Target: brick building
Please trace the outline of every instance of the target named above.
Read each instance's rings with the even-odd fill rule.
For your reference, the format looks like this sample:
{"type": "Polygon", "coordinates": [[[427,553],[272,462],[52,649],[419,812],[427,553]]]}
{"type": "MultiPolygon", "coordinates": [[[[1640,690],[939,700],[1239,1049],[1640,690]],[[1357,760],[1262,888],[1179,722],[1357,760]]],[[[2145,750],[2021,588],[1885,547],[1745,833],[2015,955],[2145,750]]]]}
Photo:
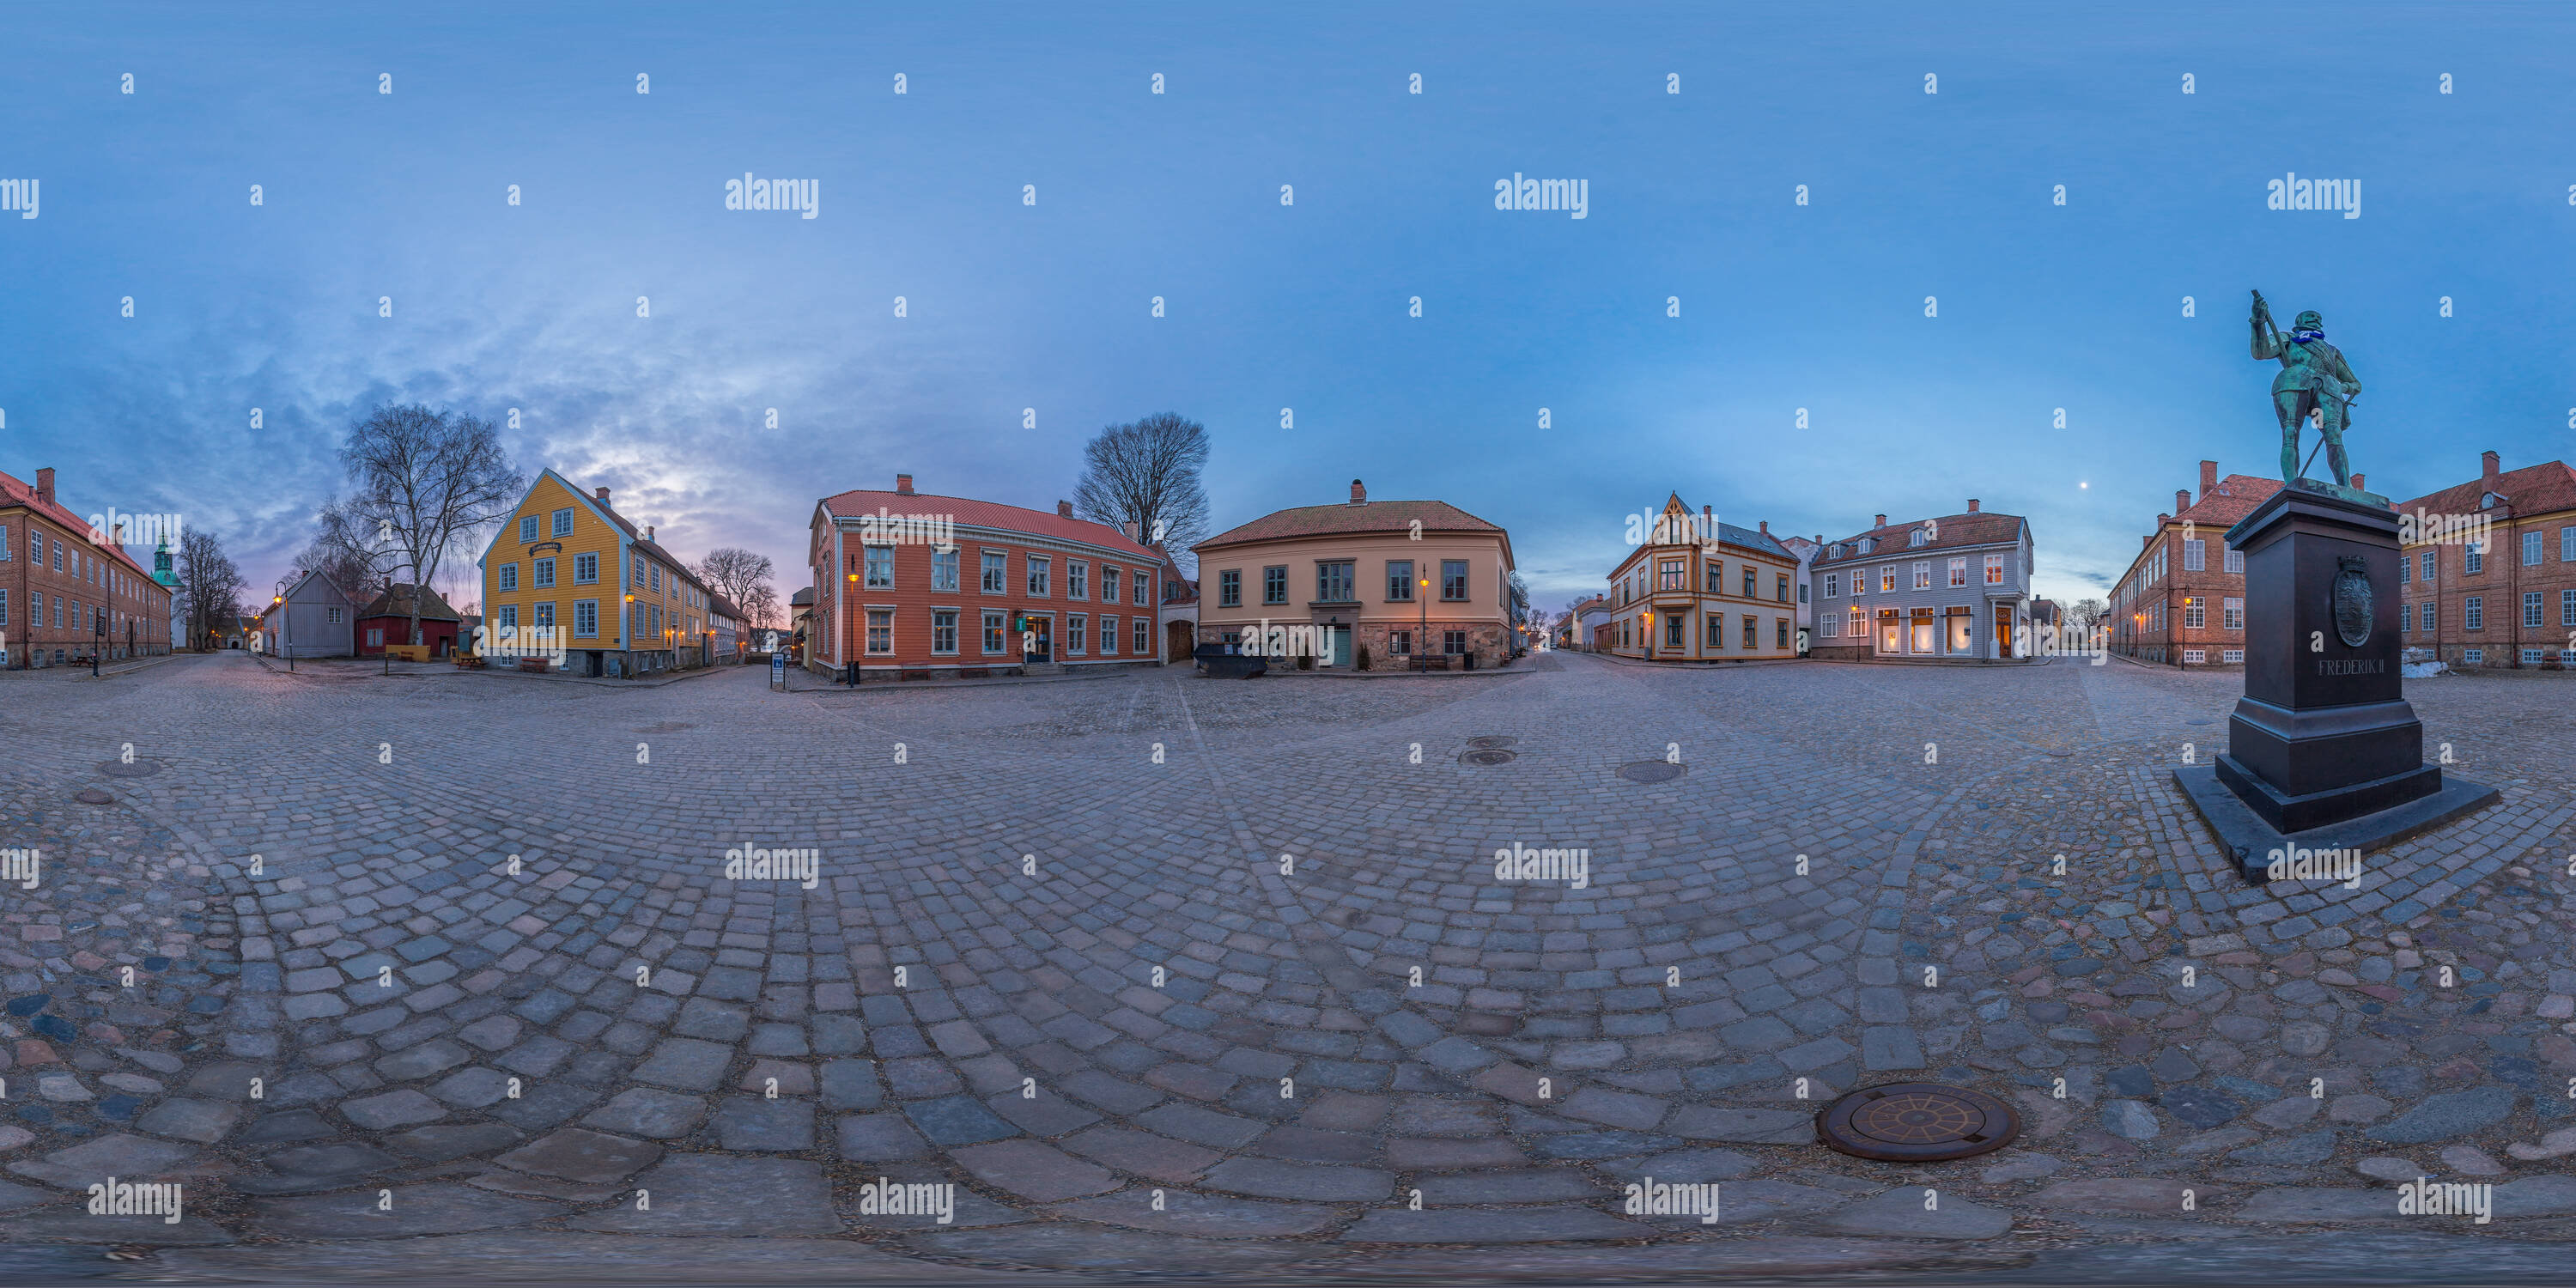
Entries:
{"type": "Polygon", "coordinates": [[[95,651],[103,661],[170,652],[172,591],[120,546],[124,525],[93,542],[91,525],[57,502],[54,468],[38,468],[33,486],[0,472],[0,641],[0,667],[19,669],[88,662],[95,651]]]}
{"type": "Polygon", "coordinates": [[[1160,660],[1166,555],[1111,525],[1076,519],[1068,501],[1051,513],[994,502],[917,493],[911,474],[898,474],[894,491],[853,490],[819,500],[810,524],[809,563],[814,589],[806,666],[835,675],[855,661],[866,677],[943,676],[1008,667],[1052,672],[1066,667],[1155,663],[1160,660]]]}
{"type": "MultiPolygon", "coordinates": [[[[2216,461],[2202,460],[2198,499],[2187,490],[2176,491],[2174,511],[2157,515],[2156,530],[2143,536],[2141,549],[2113,589],[2107,607],[2111,650],[2139,661],[2178,666],[2242,665],[2245,640],[2245,579],[2242,553],[2227,548],[2225,533],[2281,488],[2281,480],[2241,475],[2218,476],[2216,461]]],[[[2355,475],[2353,485],[2361,488],[2364,477],[2355,475]]]]}
{"type": "Polygon", "coordinates": [[[2454,667],[2576,667],[2576,471],[2560,460],[2502,472],[2497,452],[2483,452],[2481,476],[2399,504],[2402,550],[2400,628],[2407,647],[2426,649],[2454,667]]]}

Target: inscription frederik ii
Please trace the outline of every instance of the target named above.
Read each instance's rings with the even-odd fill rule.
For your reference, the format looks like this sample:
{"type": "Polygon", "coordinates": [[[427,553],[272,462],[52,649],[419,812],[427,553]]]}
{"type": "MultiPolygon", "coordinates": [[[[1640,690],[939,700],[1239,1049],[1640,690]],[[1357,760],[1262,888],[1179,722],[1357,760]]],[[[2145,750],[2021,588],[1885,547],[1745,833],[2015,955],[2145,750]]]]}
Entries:
{"type": "Polygon", "coordinates": [[[2321,676],[2339,676],[2385,674],[2385,659],[2374,659],[2320,660],[2316,662],[2317,674],[2321,676]]]}

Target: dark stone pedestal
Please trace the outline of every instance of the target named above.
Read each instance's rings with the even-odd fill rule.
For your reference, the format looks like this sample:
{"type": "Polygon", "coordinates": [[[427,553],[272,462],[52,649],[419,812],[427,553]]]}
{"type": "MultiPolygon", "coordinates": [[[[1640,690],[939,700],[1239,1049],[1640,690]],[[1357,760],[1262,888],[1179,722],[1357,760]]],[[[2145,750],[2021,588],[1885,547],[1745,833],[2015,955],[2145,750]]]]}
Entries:
{"type": "Polygon", "coordinates": [[[2416,801],[2435,801],[2444,821],[2494,798],[2493,791],[2446,792],[2440,768],[2423,762],[2421,725],[2401,693],[2397,517],[2383,499],[2296,479],[2226,533],[2228,546],[2245,552],[2246,688],[2230,720],[2230,750],[2203,774],[2177,775],[2215,830],[2221,822],[2194,788],[2224,789],[2276,844],[2283,838],[2338,836],[2386,845],[2398,830],[2423,831],[2426,810],[2401,811],[2416,801]]]}
{"type": "Polygon", "coordinates": [[[2498,801],[2497,789],[2454,776],[2442,776],[2437,794],[2413,798],[2403,804],[2304,831],[2285,833],[2272,826],[2220,778],[2218,766],[2204,765],[2173,769],[2173,779],[2248,882],[2265,885],[2273,852],[2356,850],[2367,859],[2406,839],[2438,828],[2498,801]]]}

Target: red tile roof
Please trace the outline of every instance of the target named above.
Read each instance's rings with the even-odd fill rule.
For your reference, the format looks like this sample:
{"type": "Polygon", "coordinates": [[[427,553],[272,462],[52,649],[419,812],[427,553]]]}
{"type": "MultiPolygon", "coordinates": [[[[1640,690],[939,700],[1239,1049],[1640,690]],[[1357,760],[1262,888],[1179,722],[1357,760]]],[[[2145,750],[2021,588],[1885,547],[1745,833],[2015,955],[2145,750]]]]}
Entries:
{"type": "MultiPolygon", "coordinates": [[[[2500,473],[2492,490],[2509,499],[2517,515],[2526,516],[2576,509],[2576,471],[2562,461],[2553,461],[2500,473]]],[[[2482,476],[2399,504],[2397,508],[2402,514],[2422,510],[2440,514],[2470,514],[2480,511],[2480,501],[2488,488],[2482,476]]]]}
{"type": "Polygon", "coordinates": [[[2282,488],[2281,480],[2230,473],[2199,500],[2171,518],[2175,522],[2189,521],[2199,527],[2212,527],[2224,532],[2249,515],[2282,488]]]}
{"type": "MultiPolygon", "coordinates": [[[[0,505],[23,505],[67,530],[86,535],[90,527],[87,520],[74,515],[58,503],[48,503],[38,497],[33,486],[4,472],[0,472],[0,505]]],[[[127,567],[146,582],[152,581],[152,573],[122,548],[109,543],[90,543],[90,548],[101,552],[127,567]]]]}
{"type": "Polygon", "coordinates": [[[1444,502],[1392,500],[1296,507],[1280,510],[1196,543],[1193,550],[1296,537],[1397,532],[1408,532],[1417,519],[1425,532],[1489,532],[1501,535],[1505,530],[1444,502]]]}
{"type": "Polygon", "coordinates": [[[954,524],[1028,534],[1111,549],[1136,558],[1161,562],[1163,557],[1111,525],[1001,503],[920,493],[906,494],[891,491],[853,490],[822,499],[822,507],[835,517],[854,518],[881,512],[893,515],[946,515],[954,524]]]}

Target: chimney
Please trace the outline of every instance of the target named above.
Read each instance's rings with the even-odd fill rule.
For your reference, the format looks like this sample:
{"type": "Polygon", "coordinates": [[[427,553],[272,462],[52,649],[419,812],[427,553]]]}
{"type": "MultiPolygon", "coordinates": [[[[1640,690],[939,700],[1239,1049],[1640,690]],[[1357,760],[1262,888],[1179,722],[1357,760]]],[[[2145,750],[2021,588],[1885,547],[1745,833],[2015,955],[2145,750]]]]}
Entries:
{"type": "Polygon", "coordinates": [[[1967,500],[1966,508],[1967,512],[1972,514],[1980,512],[1980,500],[1975,498],[1971,498],[1967,500]]]}
{"type": "Polygon", "coordinates": [[[2191,493],[2185,489],[2178,489],[2176,493],[2176,503],[2175,512],[2179,513],[2191,507],[2191,493]]]}
{"type": "Polygon", "coordinates": [[[2199,464],[2200,491],[2201,497],[2205,500],[2214,492],[2217,484],[2217,463],[2213,460],[2202,460],[2199,464]]]}
{"type": "MultiPolygon", "coordinates": [[[[52,467],[41,467],[36,472],[36,494],[39,500],[51,504],[54,500],[55,494],[54,479],[56,470],[52,467]]],[[[2489,476],[2493,477],[2494,471],[2493,466],[2494,454],[2489,452],[2489,476]]]]}
{"type": "Polygon", "coordinates": [[[1874,516],[1873,530],[1886,527],[1887,517],[1883,512],[1874,516]]]}
{"type": "Polygon", "coordinates": [[[1766,536],[1769,532],[1767,519],[1759,522],[1759,531],[1766,536]]]}
{"type": "MultiPolygon", "coordinates": [[[[2500,473],[2500,462],[2498,454],[2493,451],[2482,452],[2482,480],[2486,490],[2493,491],[2500,473]]],[[[47,498],[51,497],[51,469],[38,471],[40,492],[47,498]]]]}
{"type": "Polygon", "coordinates": [[[906,473],[898,473],[896,480],[896,494],[901,495],[912,495],[915,493],[913,475],[906,473]]]}
{"type": "Polygon", "coordinates": [[[1356,478],[1351,482],[1349,504],[1356,505],[1364,504],[1366,500],[1366,493],[1362,480],[1356,478]]]}
{"type": "Polygon", "coordinates": [[[2366,491],[2365,478],[2362,473],[2356,472],[2351,477],[2351,486],[2358,491],[2366,491]]]}
{"type": "Polygon", "coordinates": [[[597,486],[595,490],[595,499],[604,507],[609,507],[611,492],[607,486],[597,486]]]}
{"type": "Polygon", "coordinates": [[[1058,500],[1057,511],[1059,517],[1070,519],[1074,516],[1073,508],[1070,502],[1066,500],[1058,500]]]}
{"type": "Polygon", "coordinates": [[[649,524],[645,526],[645,539],[649,542],[655,542],[654,529],[654,525],[649,524]]]}

